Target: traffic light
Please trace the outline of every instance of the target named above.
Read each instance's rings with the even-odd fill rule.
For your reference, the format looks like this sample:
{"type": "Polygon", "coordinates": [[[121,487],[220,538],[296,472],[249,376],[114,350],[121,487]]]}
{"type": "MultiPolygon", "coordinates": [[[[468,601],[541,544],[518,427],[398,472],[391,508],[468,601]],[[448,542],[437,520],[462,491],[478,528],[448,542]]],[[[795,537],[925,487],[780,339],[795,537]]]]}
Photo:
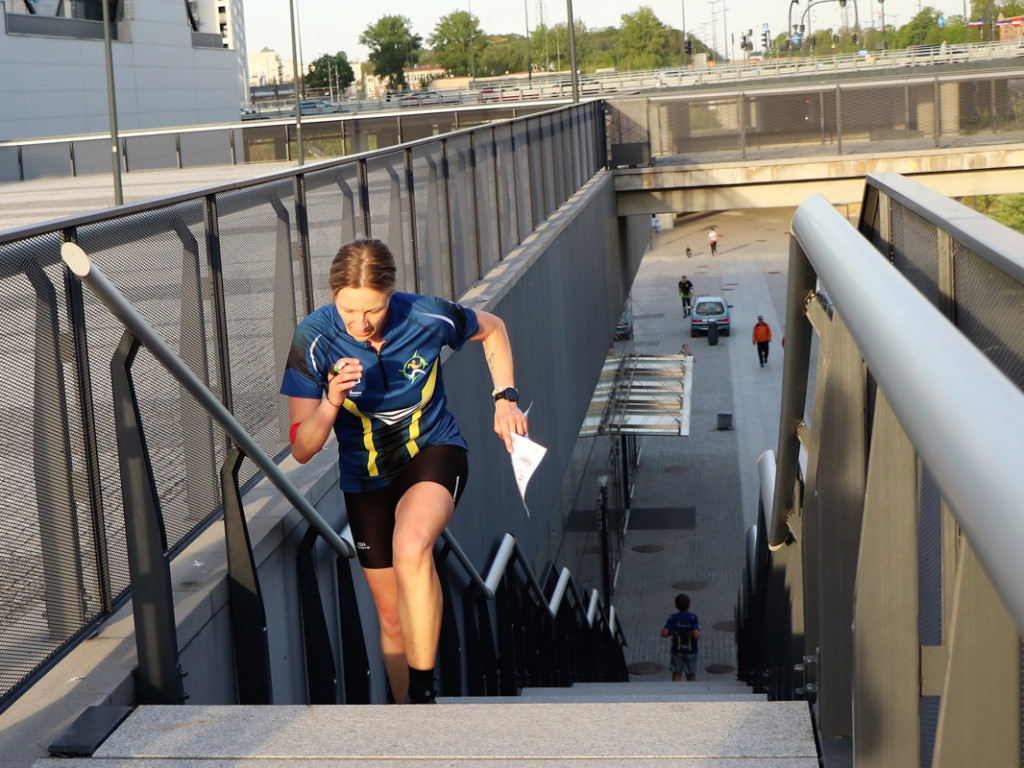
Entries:
{"type": "Polygon", "coordinates": [[[847,0],[838,0],[839,5],[841,8],[846,6],[847,0]]]}
{"type": "Polygon", "coordinates": [[[856,46],[858,42],[858,35],[855,31],[853,34],[852,32],[852,42],[854,46],[856,46]]]}
{"type": "Polygon", "coordinates": [[[765,51],[769,50],[771,46],[770,43],[770,34],[768,30],[764,30],[762,33],[762,46],[765,51]]]}
{"type": "Polygon", "coordinates": [[[694,53],[694,46],[692,38],[686,38],[684,48],[686,55],[692,56],[694,53]]]}

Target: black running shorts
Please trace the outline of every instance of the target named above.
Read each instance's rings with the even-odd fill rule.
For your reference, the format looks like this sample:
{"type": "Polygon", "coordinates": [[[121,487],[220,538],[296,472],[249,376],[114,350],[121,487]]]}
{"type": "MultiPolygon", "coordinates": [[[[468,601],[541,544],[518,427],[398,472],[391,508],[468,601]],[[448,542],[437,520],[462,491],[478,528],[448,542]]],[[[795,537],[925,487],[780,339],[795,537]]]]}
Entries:
{"type": "Polygon", "coordinates": [[[367,569],[389,568],[393,566],[392,542],[394,533],[396,508],[401,498],[414,484],[427,481],[441,484],[451,493],[454,503],[458,504],[468,476],[467,450],[456,445],[438,445],[424,448],[407,464],[395,481],[386,487],[360,493],[344,493],[346,509],[360,564],[367,569]]]}

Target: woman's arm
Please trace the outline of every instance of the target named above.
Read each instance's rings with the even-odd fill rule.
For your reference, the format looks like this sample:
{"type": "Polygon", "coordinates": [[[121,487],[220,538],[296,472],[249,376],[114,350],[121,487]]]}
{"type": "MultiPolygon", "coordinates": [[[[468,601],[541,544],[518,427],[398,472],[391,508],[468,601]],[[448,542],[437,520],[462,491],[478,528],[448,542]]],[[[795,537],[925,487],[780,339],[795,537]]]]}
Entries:
{"type": "Polygon", "coordinates": [[[322,449],[330,434],[338,414],[349,392],[360,380],[363,366],[356,358],[341,358],[334,365],[328,379],[328,391],[324,399],[289,397],[290,422],[292,426],[292,454],[299,463],[303,464],[307,462],[322,449]]]}
{"type": "MultiPolygon", "coordinates": [[[[513,358],[510,342],[504,322],[498,316],[477,309],[476,314],[480,331],[470,339],[482,341],[485,357],[495,390],[515,386],[513,358]]],[[[494,430],[504,442],[508,451],[512,452],[512,433],[525,436],[527,429],[527,419],[517,404],[503,398],[495,402],[494,430]]]]}

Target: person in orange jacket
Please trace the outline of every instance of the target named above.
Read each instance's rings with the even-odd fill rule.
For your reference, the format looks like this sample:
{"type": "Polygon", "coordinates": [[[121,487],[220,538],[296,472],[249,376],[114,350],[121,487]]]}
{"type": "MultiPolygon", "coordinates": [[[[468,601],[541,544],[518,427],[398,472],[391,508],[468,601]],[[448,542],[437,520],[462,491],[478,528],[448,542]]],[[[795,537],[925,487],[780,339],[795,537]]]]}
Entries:
{"type": "Polygon", "coordinates": [[[764,321],[763,316],[759,315],[756,323],[753,328],[752,337],[752,343],[757,346],[758,355],[760,366],[763,367],[767,363],[769,352],[769,345],[772,338],[770,326],[764,321]]]}

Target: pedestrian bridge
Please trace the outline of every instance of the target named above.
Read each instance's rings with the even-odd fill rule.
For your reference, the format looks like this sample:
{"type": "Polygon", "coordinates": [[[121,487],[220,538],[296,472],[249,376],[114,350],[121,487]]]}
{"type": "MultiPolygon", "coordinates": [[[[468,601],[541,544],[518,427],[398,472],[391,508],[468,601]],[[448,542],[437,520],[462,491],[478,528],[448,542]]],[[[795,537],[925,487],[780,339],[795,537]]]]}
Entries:
{"type": "MultiPolygon", "coordinates": [[[[321,739],[323,733],[379,733],[380,717],[401,719],[373,757],[541,761],[574,757],[677,760],[698,755],[798,766],[834,761],[842,743],[857,765],[1021,764],[1020,632],[1024,625],[1019,449],[1024,427],[1021,237],[900,174],[864,174],[859,221],[852,225],[824,195],[808,195],[792,218],[779,443],[762,446],[760,500],[737,593],[737,673],[753,700],[712,700],[632,701],[579,683],[626,679],[613,590],[587,589],[566,569],[543,567],[564,531],[558,500],[618,319],[650,237],[649,216],[623,210],[604,105],[591,102],[278,175],[0,234],[0,299],[6,306],[0,400],[6,414],[0,528],[5,560],[1,751],[27,766],[47,750],[109,757],[244,760],[231,735],[263,733],[264,756],[319,756],[336,764],[372,756],[366,740],[321,739]],[[529,489],[527,523],[509,473],[470,487],[438,553],[447,596],[439,674],[443,694],[485,708],[489,699],[570,688],[583,697],[560,706],[558,722],[505,710],[392,714],[359,707],[327,708],[320,722],[305,721],[301,746],[275,741],[270,721],[296,723],[296,712],[244,706],[379,703],[386,699],[365,591],[350,564],[343,509],[330,457],[300,471],[287,458],[287,406],[270,402],[295,321],[327,298],[325,270],[338,244],[358,236],[382,237],[396,250],[401,285],[499,313],[519,342],[517,384],[541,405],[531,424],[549,453],[529,489]],[[399,730],[416,726],[435,735],[466,719],[496,724],[520,720],[536,741],[495,737],[478,747],[444,741],[428,756],[399,730]],[[160,734],[190,733],[189,716],[224,724],[172,749],[160,734]],[[51,673],[74,657],[89,670],[71,691],[51,673]],[[675,737],[679,718],[695,723],[719,746],[675,737]],[[587,719],[603,728],[581,747],[567,737],[587,719]],[[657,743],[630,722],[665,722],[657,743]]],[[[445,366],[452,402],[480,466],[504,465],[478,397],[482,360],[455,354],[445,366]]],[[[612,521],[630,505],[631,448],[625,439],[597,520],[612,521]]],[[[615,566],[613,545],[601,554],[602,567],[615,566]]]]}

